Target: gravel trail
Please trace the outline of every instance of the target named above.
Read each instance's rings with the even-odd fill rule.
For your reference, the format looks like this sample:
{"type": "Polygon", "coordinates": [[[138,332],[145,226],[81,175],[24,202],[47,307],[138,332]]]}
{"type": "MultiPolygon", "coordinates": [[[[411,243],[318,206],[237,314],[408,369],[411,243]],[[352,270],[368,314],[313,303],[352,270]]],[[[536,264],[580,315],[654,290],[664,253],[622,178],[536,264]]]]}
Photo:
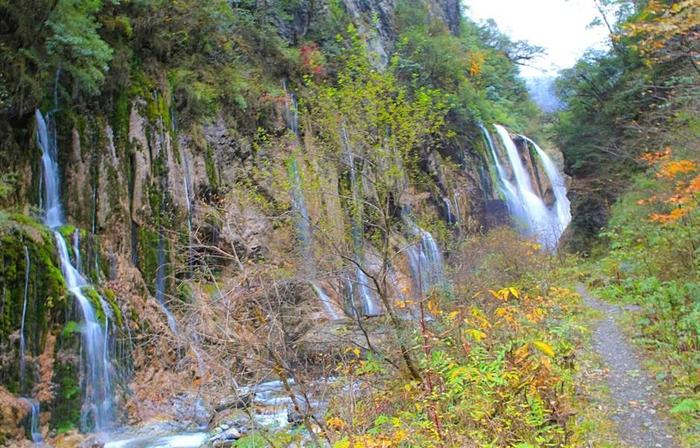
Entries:
{"type": "Polygon", "coordinates": [[[641,366],[640,357],[621,331],[615,320],[622,312],[622,308],[601,301],[591,296],[583,285],[578,285],[577,290],[587,306],[602,313],[603,317],[598,323],[593,333],[593,349],[601,356],[607,369],[607,380],[612,401],[613,417],[616,424],[620,440],[632,447],[639,448],[673,448],[677,446],[671,434],[667,420],[659,414],[659,395],[655,383],[647,377],[641,366]]]}

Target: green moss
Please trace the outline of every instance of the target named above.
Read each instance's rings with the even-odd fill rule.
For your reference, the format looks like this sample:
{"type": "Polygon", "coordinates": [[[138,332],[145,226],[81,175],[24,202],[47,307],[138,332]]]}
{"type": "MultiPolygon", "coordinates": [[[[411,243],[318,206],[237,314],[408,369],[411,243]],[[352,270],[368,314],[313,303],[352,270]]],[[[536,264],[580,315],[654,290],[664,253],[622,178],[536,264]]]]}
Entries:
{"type": "MultiPolygon", "coordinates": [[[[43,351],[46,337],[53,324],[60,321],[67,312],[67,305],[65,285],[61,272],[57,265],[53,235],[30,217],[3,213],[0,219],[0,299],[4,305],[0,309],[0,341],[8,341],[12,333],[16,334],[22,326],[22,317],[26,299],[26,309],[24,325],[28,353],[36,355],[43,351]],[[25,263],[28,254],[29,264],[25,263]]],[[[32,389],[35,376],[28,371],[23,386],[19,380],[19,347],[15,344],[9,344],[3,351],[5,361],[0,366],[0,375],[6,388],[13,393],[20,393],[32,389]]],[[[33,369],[33,365],[28,365],[28,369],[33,369]]]]}
{"type": "Polygon", "coordinates": [[[210,187],[213,189],[217,188],[219,183],[218,172],[214,161],[214,157],[213,150],[211,146],[207,145],[205,153],[205,168],[210,187]]]}
{"type": "Polygon", "coordinates": [[[117,297],[115,291],[109,288],[103,288],[103,296],[105,300],[110,307],[118,328],[121,328],[123,325],[123,318],[122,313],[117,301],[117,297]]]}
{"type": "Polygon", "coordinates": [[[79,381],[78,366],[66,362],[58,362],[54,368],[53,382],[58,386],[56,393],[56,398],[52,404],[51,421],[50,426],[56,428],[59,433],[67,432],[79,426],[80,419],[81,397],[81,391],[79,381]]]}
{"type": "Polygon", "coordinates": [[[98,292],[97,292],[92,285],[82,286],[81,291],[85,297],[89,300],[95,313],[97,319],[102,323],[104,323],[106,319],[105,311],[103,308],[101,298],[98,292]]]}
{"type": "Polygon", "coordinates": [[[119,90],[119,92],[114,104],[112,115],[112,126],[116,148],[120,150],[123,146],[128,136],[129,126],[130,104],[130,99],[129,92],[125,89],[119,90]]]}
{"type": "Polygon", "coordinates": [[[149,228],[143,227],[138,228],[138,266],[151,293],[155,293],[154,289],[157,265],[157,254],[158,234],[149,228]]]}

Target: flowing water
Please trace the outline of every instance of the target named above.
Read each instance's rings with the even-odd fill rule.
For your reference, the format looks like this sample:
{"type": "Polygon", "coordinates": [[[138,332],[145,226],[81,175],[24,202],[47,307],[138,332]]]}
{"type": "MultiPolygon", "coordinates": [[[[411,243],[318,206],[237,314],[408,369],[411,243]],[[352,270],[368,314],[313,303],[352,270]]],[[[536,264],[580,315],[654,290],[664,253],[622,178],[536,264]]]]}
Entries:
{"type": "Polygon", "coordinates": [[[361,184],[358,178],[355,163],[355,158],[346,129],[342,127],[341,132],[346,161],[349,168],[353,207],[351,219],[351,230],[355,256],[355,279],[351,283],[350,293],[352,313],[358,313],[368,316],[376,316],[381,314],[382,310],[374,288],[374,283],[360,267],[366,265],[363,253],[363,228],[361,184]],[[358,309],[353,298],[356,293],[362,308],[358,309]]]}
{"type": "Polygon", "coordinates": [[[30,259],[27,246],[24,246],[25,264],[25,279],[23,299],[22,313],[20,331],[20,351],[19,366],[20,390],[22,390],[25,384],[26,356],[26,342],[25,327],[27,308],[29,288],[30,270],[30,259]]]}
{"type": "Polygon", "coordinates": [[[430,288],[437,286],[443,281],[443,264],[442,255],[440,250],[432,235],[427,231],[418,227],[408,213],[409,212],[403,212],[403,219],[412,237],[416,238],[418,241],[407,248],[407,253],[409,266],[414,284],[415,295],[420,296],[424,295],[428,292],[430,288]]]}
{"type": "Polygon", "coordinates": [[[536,193],[530,176],[515,144],[507,130],[502,126],[495,124],[494,126],[506,153],[513,176],[509,178],[500,160],[492,140],[488,131],[482,127],[483,132],[494,159],[500,187],[510,212],[525,234],[534,237],[548,250],[554,250],[563,231],[571,220],[570,205],[566,195],[566,189],[563,177],[549,157],[536,145],[530,139],[523,137],[534,146],[552,186],[555,197],[555,203],[553,209],[549,208],[541,197],[536,193]]]}
{"type": "Polygon", "coordinates": [[[43,445],[43,437],[41,431],[39,427],[40,423],[40,405],[38,401],[34,399],[24,398],[22,399],[30,409],[29,429],[31,436],[33,443],[34,441],[35,446],[39,446],[43,445]]]}
{"type": "Polygon", "coordinates": [[[88,283],[71,261],[69,251],[65,241],[58,228],[65,224],[63,210],[60,201],[60,189],[55,130],[52,120],[46,121],[40,111],[36,109],[37,138],[42,154],[45,224],[53,230],[63,275],[69,292],[76,298],[82,314],[81,336],[83,357],[82,374],[83,405],[81,411],[81,422],[83,429],[101,431],[110,428],[114,423],[115,417],[112,378],[113,371],[110,359],[108,339],[109,321],[109,308],[104,306],[104,301],[88,283]],[[104,326],[100,321],[95,305],[88,295],[94,298],[102,306],[104,326]]]}
{"type": "Polygon", "coordinates": [[[79,272],[82,268],[81,254],[80,247],[81,249],[80,240],[80,233],[79,229],[76,229],[73,234],[73,250],[75,261],[75,265],[79,272]]]}
{"type": "Polygon", "coordinates": [[[157,265],[156,269],[155,290],[155,297],[161,308],[166,316],[169,327],[174,335],[178,335],[177,321],[165,302],[166,284],[166,269],[167,265],[165,244],[162,232],[159,232],[156,254],[156,259],[157,265]]]}
{"type": "Polygon", "coordinates": [[[553,191],[555,198],[555,216],[557,220],[556,235],[557,240],[571,221],[572,217],[570,209],[570,202],[567,196],[567,190],[565,181],[559,170],[546,152],[541,149],[535,142],[528,138],[524,137],[535,149],[541,161],[552,186],[553,191]]]}

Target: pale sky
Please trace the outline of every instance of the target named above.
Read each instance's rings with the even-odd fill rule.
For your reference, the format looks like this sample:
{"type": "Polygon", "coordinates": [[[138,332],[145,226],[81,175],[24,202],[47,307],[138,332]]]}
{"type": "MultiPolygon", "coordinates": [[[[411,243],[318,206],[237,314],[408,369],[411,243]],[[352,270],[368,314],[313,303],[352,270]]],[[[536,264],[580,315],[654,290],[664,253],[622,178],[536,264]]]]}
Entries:
{"type": "Polygon", "coordinates": [[[597,17],[598,13],[593,0],[463,0],[466,15],[477,21],[493,18],[501,31],[508,35],[513,40],[526,40],[532,44],[544,47],[547,53],[531,63],[534,67],[521,67],[521,74],[526,77],[539,76],[545,74],[555,74],[558,70],[572,66],[588,47],[604,47],[607,43],[607,31],[603,25],[589,29],[588,25],[597,17]]]}

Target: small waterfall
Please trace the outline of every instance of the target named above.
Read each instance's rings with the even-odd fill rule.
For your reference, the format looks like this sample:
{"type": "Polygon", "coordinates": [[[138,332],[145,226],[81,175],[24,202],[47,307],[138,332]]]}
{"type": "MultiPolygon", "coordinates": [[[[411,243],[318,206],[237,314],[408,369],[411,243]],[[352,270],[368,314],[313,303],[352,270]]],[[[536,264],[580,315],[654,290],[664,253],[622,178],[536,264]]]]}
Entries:
{"type": "Polygon", "coordinates": [[[317,285],[315,282],[311,282],[311,285],[322,304],[325,312],[332,320],[337,320],[342,318],[342,315],[337,311],[337,307],[332,300],[324,290],[321,286],[317,285]]]}
{"type": "Polygon", "coordinates": [[[449,198],[443,196],[441,199],[443,203],[445,206],[445,212],[448,225],[452,225],[456,223],[456,219],[454,214],[453,214],[451,202],[449,198]]]}
{"type": "Polygon", "coordinates": [[[64,224],[62,207],[60,201],[60,193],[59,176],[57,160],[56,135],[55,127],[52,119],[47,123],[38,108],[35,113],[37,128],[37,135],[38,143],[42,151],[43,185],[43,208],[45,212],[44,220],[47,226],[51,228],[55,228],[64,224]]]}
{"type": "MultiPolygon", "coordinates": [[[[192,188],[192,180],[191,182],[189,167],[190,165],[187,152],[181,150],[181,156],[183,163],[183,169],[184,173],[183,180],[186,204],[187,222],[188,235],[187,262],[188,266],[192,271],[194,262],[193,245],[193,216],[194,212],[192,188]]],[[[173,119],[173,133],[175,132],[174,117],[173,119]]]]}
{"type": "Polygon", "coordinates": [[[43,445],[43,437],[39,427],[40,423],[40,405],[38,401],[34,399],[24,398],[22,400],[27,404],[30,409],[29,429],[33,443],[37,446],[43,445]]]}
{"type": "Polygon", "coordinates": [[[554,191],[555,203],[553,211],[546,205],[542,197],[537,194],[519,152],[508,131],[502,126],[495,124],[494,126],[505,149],[513,175],[512,181],[503,167],[489,132],[481,125],[482,132],[492,153],[501,191],[504,196],[509,210],[525,234],[535,237],[546,249],[554,250],[563,231],[571,220],[570,207],[563,178],[547,154],[543,151],[530,139],[523,137],[526,141],[533,145],[544,167],[554,191]]]}
{"type": "Polygon", "coordinates": [[[25,383],[26,359],[26,341],[25,328],[27,308],[29,288],[30,270],[30,259],[27,245],[24,246],[25,264],[25,279],[23,299],[22,313],[20,331],[20,350],[19,367],[20,389],[22,391],[25,383]]]}
{"type": "Polygon", "coordinates": [[[76,268],[80,271],[82,270],[81,256],[80,247],[80,233],[79,229],[76,229],[73,234],[73,248],[75,263],[76,268]]]}
{"type": "MultiPolygon", "coordinates": [[[[347,131],[344,126],[341,129],[342,141],[346,156],[346,162],[349,168],[353,207],[351,218],[351,230],[356,262],[359,265],[366,266],[363,250],[364,233],[363,228],[361,186],[360,180],[357,177],[357,172],[355,164],[355,157],[352,151],[347,131]]],[[[362,313],[366,316],[373,316],[380,315],[382,311],[379,301],[376,295],[373,282],[365,272],[358,266],[355,267],[355,283],[351,290],[358,295],[363,308],[362,313]]],[[[355,306],[353,300],[353,312],[355,312],[355,306]]]]}
{"type": "MultiPolygon", "coordinates": [[[[288,174],[291,185],[292,206],[297,215],[297,228],[301,249],[303,268],[307,277],[312,279],[316,274],[316,268],[312,245],[313,239],[313,233],[311,225],[311,220],[304,195],[298,161],[294,156],[287,161],[288,174]]],[[[285,81],[283,85],[285,93],[288,128],[295,134],[298,141],[300,137],[298,121],[298,111],[296,99],[293,93],[288,93],[285,81]]],[[[337,307],[325,291],[316,282],[310,281],[311,286],[319,299],[325,313],[330,319],[334,320],[342,318],[337,307]]]]}
{"type": "Polygon", "coordinates": [[[65,240],[57,229],[65,224],[60,199],[60,187],[58,169],[55,127],[52,120],[47,123],[40,111],[36,109],[37,138],[42,154],[45,216],[45,224],[53,230],[63,275],[69,292],[76,298],[82,313],[83,321],[81,331],[83,358],[83,405],[81,411],[81,420],[83,429],[101,431],[113,426],[115,420],[113,399],[112,368],[109,354],[108,335],[110,312],[104,301],[87,282],[71,260],[65,240]],[[87,294],[97,297],[105,316],[104,328],[100,323],[95,307],[87,294]]]}
{"type": "Polygon", "coordinates": [[[293,209],[298,215],[297,224],[299,239],[302,246],[302,253],[307,263],[313,261],[312,246],[312,237],[311,220],[306,203],[302,187],[302,180],[300,175],[298,163],[296,158],[293,157],[288,160],[288,174],[290,178],[291,184],[292,205],[293,209]]]}
{"type": "Polygon", "coordinates": [[[433,287],[437,286],[443,282],[443,264],[442,255],[439,248],[432,235],[427,231],[418,227],[406,211],[403,215],[403,219],[409,231],[418,241],[407,248],[409,266],[414,283],[416,295],[424,295],[433,287]]]}
{"type": "Polygon", "coordinates": [[[167,264],[164,238],[163,237],[162,232],[159,232],[157,249],[156,254],[156,259],[157,265],[156,269],[155,290],[155,297],[167,318],[168,324],[174,335],[178,335],[178,332],[176,320],[174,316],[167,306],[165,301],[166,285],[166,270],[167,264]]]}

